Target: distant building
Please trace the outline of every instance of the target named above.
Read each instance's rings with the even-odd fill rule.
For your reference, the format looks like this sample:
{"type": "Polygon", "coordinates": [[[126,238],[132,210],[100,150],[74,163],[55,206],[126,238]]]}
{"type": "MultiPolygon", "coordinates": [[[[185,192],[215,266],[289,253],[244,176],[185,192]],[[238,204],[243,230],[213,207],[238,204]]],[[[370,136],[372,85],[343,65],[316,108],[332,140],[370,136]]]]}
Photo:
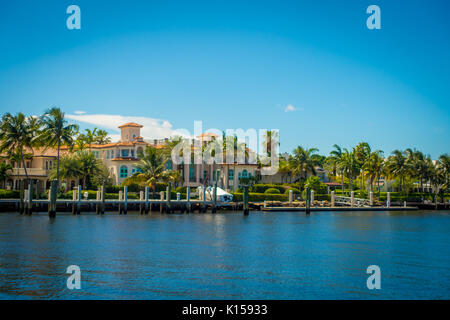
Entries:
{"type": "MultiPolygon", "coordinates": [[[[147,146],[153,146],[160,149],[167,143],[168,139],[145,141],[140,133],[142,125],[130,122],[119,126],[121,133],[121,138],[118,142],[106,144],[93,144],[89,146],[90,150],[98,159],[102,160],[111,172],[114,182],[117,186],[137,171],[138,158],[139,152],[144,152],[147,146]]],[[[173,165],[170,159],[167,163],[167,169],[179,170],[182,178],[181,185],[195,187],[205,184],[213,185],[217,182],[218,186],[230,190],[235,190],[239,185],[239,179],[251,177],[257,175],[257,165],[245,163],[223,164],[187,164],[173,165]]],[[[57,153],[55,149],[50,148],[46,150],[42,149],[29,150],[31,157],[25,160],[29,177],[33,180],[38,192],[44,192],[49,186],[49,171],[56,166],[57,153]]],[[[5,182],[8,189],[18,189],[20,180],[26,180],[25,172],[20,163],[15,163],[9,160],[7,155],[1,155],[4,161],[12,164],[14,168],[11,177],[5,182]]],[[[207,132],[197,137],[203,147],[218,137],[217,135],[207,132]]],[[[63,181],[68,189],[75,186],[76,181],[63,181]]],[[[64,155],[70,152],[67,147],[62,146],[59,155],[64,155]]],[[[248,149],[247,152],[254,152],[248,149]]]]}

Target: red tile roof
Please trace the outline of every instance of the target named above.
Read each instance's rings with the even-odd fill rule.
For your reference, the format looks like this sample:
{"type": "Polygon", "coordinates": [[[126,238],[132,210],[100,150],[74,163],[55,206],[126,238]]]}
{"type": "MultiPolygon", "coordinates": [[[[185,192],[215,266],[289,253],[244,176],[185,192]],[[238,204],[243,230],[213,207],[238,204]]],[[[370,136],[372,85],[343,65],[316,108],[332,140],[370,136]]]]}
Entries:
{"type": "Polygon", "coordinates": [[[143,126],[139,124],[131,122],[129,123],[127,123],[120,126],[117,128],[131,127],[135,127],[142,128],[143,126]]]}

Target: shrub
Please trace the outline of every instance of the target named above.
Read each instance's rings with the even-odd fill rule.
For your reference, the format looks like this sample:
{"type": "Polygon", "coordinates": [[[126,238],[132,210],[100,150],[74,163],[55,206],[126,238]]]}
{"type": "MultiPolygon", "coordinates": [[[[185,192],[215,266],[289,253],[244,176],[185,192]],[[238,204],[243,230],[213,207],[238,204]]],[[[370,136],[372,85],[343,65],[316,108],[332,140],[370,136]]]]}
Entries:
{"type": "Polygon", "coordinates": [[[327,188],[325,184],[320,181],[319,177],[315,176],[311,176],[306,180],[305,184],[305,188],[308,187],[315,191],[315,193],[326,193],[327,188]]]}
{"type": "Polygon", "coordinates": [[[20,197],[20,191],[18,190],[8,190],[0,189],[0,199],[19,199],[20,197]]]}
{"type": "MultiPolygon", "coordinates": [[[[285,194],[276,194],[256,193],[249,193],[249,201],[254,202],[261,202],[266,200],[269,201],[288,201],[288,196],[285,194]]],[[[241,193],[233,193],[233,201],[243,201],[243,194],[241,193]]]]}
{"type": "Polygon", "coordinates": [[[275,188],[276,189],[281,193],[285,191],[285,187],[281,186],[283,185],[267,184],[255,184],[251,187],[250,187],[249,191],[255,193],[264,193],[267,189],[271,188],[275,188]]]}
{"type": "Polygon", "coordinates": [[[300,190],[295,188],[288,188],[287,190],[286,188],[285,194],[289,194],[289,191],[292,190],[293,192],[293,194],[300,194],[300,190]]]}
{"type": "Polygon", "coordinates": [[[279,189],[275,188],[270,188],[266,189],[264,193],[267,194],[279,194],[281,193],[279,189]]]}
{"type": "MultiPolygon", "coordinates": [[[[178,192],[183,193],[187,193],[187,187],[185,186],[180,186],[176,188],[175,191],[178,192]]],[[[191,190],[192,192],[192,189],[191,190]]]]}

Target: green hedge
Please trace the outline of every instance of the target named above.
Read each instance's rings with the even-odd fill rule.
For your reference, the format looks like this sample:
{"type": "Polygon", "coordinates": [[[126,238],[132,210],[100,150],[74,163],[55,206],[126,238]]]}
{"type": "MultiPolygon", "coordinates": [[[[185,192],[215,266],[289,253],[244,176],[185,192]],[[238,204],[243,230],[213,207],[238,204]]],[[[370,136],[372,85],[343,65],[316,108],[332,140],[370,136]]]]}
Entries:
{"type": "MultiPolygon", "coordinates": [[[[249,195],[249,201],[256,202],[267,200],[270,201],[288,201],[288,195],[284,194],[272,194],[258,193],[254,193],[250,192],[249,195]]],[[[243,201],[243,194],[241,193],[233,193],[233,201],[243,201]]]]}
{"type": "Polygon", "coordinates": [[[278,189],[281,192],[279,193],[284,193],[286,188],[282,185],[272,184],[254,184],[254,185],[250,187],[249,191],[255,193],[264,193],[267,189],[272,188],[278,189]]]}
{"type": "Polygon", "coordinates": [[[20,197],[20,191],[18,190],[10,190],[0,189],[0,199],[19,199],[20,197]]]}
{"type": "Polygon", "coordinates": [[[294,195],[299,194],[301,193],[299,189],[295,188],[288,188],[287,190],[286,188],[285,194],[289,194],[289,191],[292,190],[294,195]]]}
{"type": "Polygon", "coordinates": [[[269,188],[265,190],[264,193],[267,194],[279,194],[281,193],[279,189],[275,188],[269,188]]]}

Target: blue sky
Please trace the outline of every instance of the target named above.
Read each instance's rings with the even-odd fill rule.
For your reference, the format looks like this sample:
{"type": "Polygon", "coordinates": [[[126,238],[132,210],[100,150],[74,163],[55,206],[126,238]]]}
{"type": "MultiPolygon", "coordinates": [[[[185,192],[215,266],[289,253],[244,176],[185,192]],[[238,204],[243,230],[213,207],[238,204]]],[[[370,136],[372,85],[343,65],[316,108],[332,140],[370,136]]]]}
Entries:
{"type": "Polygon", "coordinates": [[[321,153],[327,154],[335,143],[348,148],[363,140],[369,142],[374,149],[382,149],[387,154],[398,148],[415,147],[435,157],[442,153],[450,152],[450,36],[449,1],[408,1],[402,0],[378,1],[298,1],[80,1],[1,1],[0,8],[0,111],[40,114],[48,107],[59,106],[84,128],[96,126],[117,134],[115,127],[124,121],[144,122],[146,139],[167,134],[174,129],[183,128],[193,131],[193,120],[202,120],[204,129],[263,128],[280,130],[281,151],[291,151],[297,145],[319,148],[321,153]],[[81,7],[82,30],[67,30],[66,25],[66,9],[71,3],[81,7]],[[366,26],[366,7],[376,3],[381,9],[381,30],[368,30],[366,26]],[[293,111],[285,112],[290,104],[293,111]]]}

